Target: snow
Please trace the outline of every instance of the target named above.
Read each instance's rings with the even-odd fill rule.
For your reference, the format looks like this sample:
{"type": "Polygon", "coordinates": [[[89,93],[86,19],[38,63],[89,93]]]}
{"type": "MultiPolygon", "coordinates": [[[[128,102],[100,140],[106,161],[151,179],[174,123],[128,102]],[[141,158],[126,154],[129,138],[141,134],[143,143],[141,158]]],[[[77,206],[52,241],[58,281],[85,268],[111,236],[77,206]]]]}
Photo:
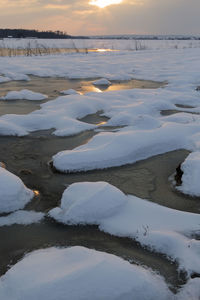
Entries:
{"type": "Polygon", "coordinates": [[[69,90],[64,90],[60,92],[61,94],[68,95],[73,95],[80,94],[80,93],[73,89],[67,89],[69,90]]]}
{"type": "Polygon", "coordinates": [[[126,196],[119,190],[107,183],[100,182],[92,183],[87,182],[85,183],[75,183],[66,189],[61,200],[61,206],[53,209],[48,214],[58,221],[68,225],[77,224],[95,224],[99,225],[99,229],[114,235],[124,237],[129,237],[134,239],[141,243],[141,245],[148,247],[156,252],[165,254],[170,260],[178,262],[179,268],[191,275],[193,272],[200,273],[200,262],[199,258],[200,252],[200,242],[189,237],[194,233],[200,232],[200,215],[197,214],[179,211],[165,207],[159,205],[130,195],[126,196]]]}
{"type": "Polygon", "coordinates": [[[171,122],[167,122],[158,128],[136,130],[133,126],[117,132],[103,132],[96,135],[86,144],[70,150],[62,151],[53,156],[53,163],[56,168],[64,172],[82,171],[106,168],[113,166],[120,166],[125,164],[132,163],[159,154],[175,150],[184,148],[189,150],[192,149],[192,145],[190,145],[188,140],[190,139],[192,135],[199,131],[200,126],[199,122],[188,124],[180,124],[171,122]]]}
{"type": "MultiPolygon", "coordinates": [[[[152,138],[155,130],[157,138],[165,132],[164,127],[170,125],[175,134],[179,135],[181,124],[186,124],[183,128],[185,135],[184,142],[181,133],[180,143],[175,143],[177,147],[185,147],[193,151],[198,150],[188,133],[194,122],[197,128],[189,134],[194,135],[198,132],[200,116],[187,113],[200,113],[199,98],[199,92],[195,90],[199,83],[199,66],[198,61],[199,49],[191,49],[149,50],[145,51],[97,53],[66,55],[57,55],[45,57],[13,57],[12,59],[4,57],[0,59],[3,74],[13,73],[20,74],[30,74],[40,76],[50,76],[74,78],[106,78],[110,80],[125,80],[135,78],[148,79],[169,82],[165,88],[144,90],[138,89],[100,93],[89,93],[85,95],[71,95],[60,97],[42,105],[41,109],[25,116],[5,115],[0,118],[0,135],[15,135],[22,136],[36,130],[42,130],[55,128],[54,135],[63,136],[77,134],[86,130],[91,130],[97,128],[93,125],[78,121],[84,116],[95,113],[101,110],[109,119],[107,126],[132,126],[132,128],[125,127],[122,132],[126,130],[132,141],[140,135],[135,132],[141,130],[141,135],[145,135],[144,130],[152,130],[152,138]],[[160,116],[161,110],[175,110],[185,112],[181,117],[177,114],[169,117],[160,116]],[[193,106],[193,108],[179,108],[176,104],[193,106]]],[[[151,151],[150,156],[172,150],[176,147],[164,148],[159,151],[151,151]]],[[[115,143],[120,144],[120,132],[115,140],[110,136],[114,143],[109,145],[115,149],[115,143]]],[[[104,144],[103,138],[100,134],[99,137],[95,137],[95,144],[98,139],[104,144]]],[[[120,156],[120,165],[128,162],[120,156]]],[[[88,160],[88,164],[83,169],[90,169],[91,161],[88,160]]],[[[98,152],[93,145],[94,156],[98,156],[98,152]]],[[[104,158],[108,161],[102,164],[110,167],[109,159],[104,158]]],[[[169,134],[167,139],[172,146],[169,134]]],[[[135,140],[135,144],[140,143],[140,140],[135,140]]],[[[134,162],[133,156],[129,160],[134,162]]],[[[119,158],[116,154],[115,161],[119,158]]],[[[147,156],[143,155],[139,160],[147,156]]],[[[101,162],[95,162],[98,166],[101,162]]],[[[103,149],[108,147],[102,145],[103,149]]],[[[77,150],[72,150],[72,154],[77,150]]],[[[113,150],[113,160],[115,155],[113,150]]],[[[76,164],[73,169],[77,169],[76,164]]],[[[121,137],[126,135],[122,133],[121,137]]]]}
{"type": "Polygon", "coordinates": [[[19,73],[13,70],[14,71],[8,71],[5,73],[4,74],[10,79],[8,80],[21,81],[29,81],[30,79],[31,78],[27,75],[22,73],[19,73]]]}
{"type": "MultiPolygon", "coordinates": [[[[145,41],[146,51],[126,51],[134,49],[135,41],[106,41],[105,47],[116,49],[120,46],[123,51],[92,53],[85,54],[55,55],[36,57],[0,57],[1,72],[0,83],[12,80],[29,80],[28,74],[43,77],[47,76],[74,79],[88,79],[103,78],[110,81],[115,80],[147,79],[167,82],[165,87],[154,89],[135,89],[80,95],[68,90],[67,95],[40,105],[40,109],[26,115],[5,115],[0,117],[0,135],[12,135],[23,136],[37,130],[53,129],[53,134],[59,136],[75,135],[86,130],[93,130],[96,135],[84,144],[71,150],[63,150],[53,156],[53,166],[64,172],[73,172],[99,169],[131,163],[173,150],[186,149],[192,152],[182,165],[184,173],[179,191],[199,197],[198,180],[199,176],[200,126],[200,93],[195,88],[200,85],[199,75],[200,61],[199,63],[200,46],[199,41],[145,41]],[[109,120],[102,126],[82,122],[81,118],[99,112],[109,120]],[[116,132],[103,132],[105,126],[117,126],[116,132]],[[174,115],[162,116],[162,110],[174,111],[174,115]]],[[[173,210],[130,195],[126,196],[120,191],[106,183],[99,183],[83,183],[72,185],[64,192],[60,206],[50,211],[48,215],[65,224],[96,224],[102,230],[113,235],[132,238],[151,250],[166,255],[168,259],[178,262],[179,270],[184,270],[189,276],[194,273],[200,274],[200,241],[192,237],[200,233],[200,215],[173,210]]],[[[26,188],[19,178],[0,167],[0,212],[9,212],[22,209],[33,196],[32,192],[26,188]]],[[[15,223],[22,224],[39,220],[43,216],[19,211],[0,219],[2,226],[15,223]]],[[[177,295],[177,299],[199,299],[199,279],[190,279],[177,295]]],[[[38,280],[48,287],[47,299],[51,293],[54,300],[62,290],[46,281],[42,273],[38,280]]],[[[42,270],[47,272],[48,276],[62,276],[62,269],[54,272],[56,262],[52,269],[48,269],[53,260],[52,256],[42,270]]],[[[79,48],[83,48],[83,43],[88,49],[91,44],[102,49],[104,41],[75,41],[79,48]]],[[[43,291],[31,286],[31,292],[36,291],[35,299],[43,298],[43,291]]],[[[28,40],[9,41],[15,47],[22,42],[25,47],[28,40]]],[[[70,41],[59,41],[57,45],[70,48],[70,41]]],[[[22,298],[17,295],[20,300],[29,298],[28,284],[22,298]]],[[[85,299],[89,299],[86,289],[77,289],[77,281],[75,293],[85,291],[85,299]]],[[[31,276],[25,276],[30,285],[34,283],[31,276]]],[[[8,299],[16,299],[16,288],[8,299]]],[[[88,277],[78,269],[76,276],[83,274],[84,281],[88,277]]],[[[144,300],[145,287],[138,292],[144,300]]],[[[147,289],[153,299],[161,299],[147,289]]],[[[12,286],[21,289],[13,278],[12,286]]],[[[57,41],[45,41],[52,47],[57,41]]],[[[118,291],[120,286],[127,285],[123,283],[112,289],[118,291]]],[[[34,263],[29,270],[31,275],[34,270],[34,263]]],[[[98,272],[92,272],[91,278],[97,276],[98,272]]],[[[78,251],[75,255],[76,259],[81,255],[78,251]]],[[[136,275],[132,283],[138,283],[136,275]]],[[[94,294],[102,296],[102,285],[101,292],[94,294]]],[[[90,270],[86,261],[85,268],[90,270]]],[[[95,289],[97,284],[90,284],[95,289]]],[[[8,292],[3,288],[0,292],[8,292]]],[[[17,268],[15,277],[19,273],[17,268]]],[[[124,295],[122,290],[122,300],[124,295]]]]}
{"type": "Polygon", "coordinates": [[[122,208],[125,203],[126,199],[125,195],[119,190],[113,186],[105,182],[87,183],[76,183],[71,185],[63,194],[61,201],[61,206],[53,209],[49,213],[50,216],[55,218],[61,222],[72,224],[78,224],[82,223],[93,224],[98,224],[102,218],[110,217],[122,208]],[[109,193],[109,199],[106,197],[109,193]]]}
{"type": "Polygon", "coordinates": [[[186,194],[188,194],[192,196],[200,196],[200,186],[199,182],[200,176],[200,152],[197,151],[190,154],[189,155],[182,164],[181,167],[182,172],[183,170],[182,181],[182,185],[177,187],[178,190],[186,194]]]}
{"type": "Polygon", "coordinates": [[[37,223],[41,221],[44,217],[44,214],[40,212],[39,212],[21,210],[11,213],[7,216],[0,217],[0,226],[9,226],[14,224],[25,225],[29,225],[33,223],[37,223]]]}
{"type": "Polygon", "coordinates": [[[4,83],[10,81],[11,79],[7,77],[3,76],[0,76],[0,83],[4,83]]]}
{"type": "Polygon", "coordinates": [[[1,167],[0,168],[0,213],[5,213],[14,211],[20,209],[24,208],[25,205],[33,198],[34,194],[33,192],[24,185],[20,178],[1,167]]]}
{"type": "Polygon", "coordinates": [[[75,49],[85,49],[87,53],[89,53],[88,49],[101,49],[118,50],[135,51],[137,48],[137,51],[147,51],[151,49],[171,49],[178,50],[176,49],[195,48],[199,48],[200,44],[199,40],[145,40],[141,36],[137,36],[137,40],[133,40],[129,39],[128,40],[118,39],[84,39],[30,39],[5,39],[0,42],[0,48],[22,49],[33,48],[50,48],[75,49]]]}
{"type": "Polygon", "coordinates": [[[196,279],[190,279],[186,285],[180,289],[180,290],[176,298],[174,299],[185,300],[189,300],[187,299],[194,300],[198,300],[200,296],[200,279],[198,278],[194,278],[196,279]]]}
{"type": "Polygon", "coordinates": [[[173,295],[168,288],[162,277],[153,273],[149,270],[138,266],[132,265],[120,258],[113,255],[100,252],[82,247],[78,246],[64,249],[52,248],[44,249],[35,251],[27,255],[7,272],[0,280],[0,298],[6,300],[33,300],[37,299],[60,300],[68,299],[75,300],[94,300],[107,299],[112,300],[123,299],[152,300],[156,299],[163,300],[168,300],[173,299],[173,295]]]}
{"type": "Polygon", "coordinates": [[[95,81],[92,82],[93,85],[100,86],[108,86],[112,84],[110,81],[105,78],[100,78],[102,79],[99,79],[95,81]]]}
{"type": "Polygon", "coordinates": [[[0,100],[35,100],[33,101],[39,100],[43,100],[47,98],[48,98],[48,96],[43,94],[34,92],[26,89],[19,91],[12,91],[8,92],[6,96],[0,98],[0,100]]]}

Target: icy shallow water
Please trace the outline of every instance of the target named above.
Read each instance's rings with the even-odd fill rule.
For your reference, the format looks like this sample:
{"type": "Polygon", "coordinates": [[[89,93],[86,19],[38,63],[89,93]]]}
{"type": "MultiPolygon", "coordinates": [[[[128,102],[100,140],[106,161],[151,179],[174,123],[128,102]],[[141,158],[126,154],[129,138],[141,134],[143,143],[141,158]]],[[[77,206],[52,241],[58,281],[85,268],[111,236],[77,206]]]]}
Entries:
{"type": "MultiPolygon", "coordinates": [[[[199,213],[200,207],[199,199],[185,196],[175,191],[168,179],[174,173],[177,166],[184,161],[189,152],[184,150],[175,151],[164,154],[130,165],[102,170],[71,174],[54,173],[48,164],[54,154],[64,149],[69,150],[86,143],[97,133],[91,130],[71,137],[56,137],[51,135],[52,130],[35,132],[25,137],[0,137],[0,155],[3,159],[8,170],[19,176],[28,187],[39,192],[39,196],[27,205],[26,209],[46,212],[58,205],[62,194],[65,188],[72,183],[84,181],[106,181],[117,187],[125,193],[138,196],[171,208],[199,213]]],[[[1,274],[5,273],[9,265],[17,262],[25,253],[35,249],[51,246],[69,246],[80,245],[115,254],[129,260],[149,267],[159,272],[165,277],[166,281],[176,287],[184,283],[184,276],[179,276],[176,265],[171,263],[163,256],[149,252],[131,240],[124,238],[117,238],[101,232],[94,226],[62,226],[47,218],[42,223],[24,227],[17,225],[0,228],[0,238],[4,242],[0,250],[1,274]]],[[[40,92],[48,95],[50,100],[59,96],[61,90],[72,88],[84,93],[93,91],[98,92],[97,88],[92,85],[92,80],[69,80],[62,78],[40,78],[31,76],[31,81],[27,82],[21,81],[14,81],[1,84],[1,91],[2,95],[11,90],[19,90],[26,88],[36,92],[40,92]]],[[[26,114],[39,108],[38,102],[22,101],[0,101],[0,108],[1,114],[9,113],[26,114]]],[[[132,80],[128,82],[115,83],[107,89],[99,89],[99,92],[103,91],[134,88],[157,88],[164,84],[148,81],[140,81],[132,80]]],[[[87,116],[80,120],[96,124],[106,122],[107,118],[101,117],[100,113],[87,116]]],[[[112,130],[112,128],[103,128],[107,130],[112,130]]]]}
{"type": "Polygon", "coordinates": [[[82,94],[90,92],[97,92],[114,91],[119,90],[136,88],[151,89],[162,87],[167,83],[163,82],[160,82],[144,80],[135,80],[135,79],[127,81],[113,81],[111,86],[95,86],[91,83],[96,79],[81,80],[75,79],[59,78],[45,77],[29,76],[31,80],[29,81],[10,81],[5,83],[1,83],[0,97],[5,96],[8,92],[13,91],[19,91],[23,89],[26,89],[48,95],[48,99],[41,101],[34,101],[18,100],[0,101],[0,115],[9,114],[27,114],[40,108],[40,104],[56,98],[57,97],[62,95],[60,92],[64,90],[72,89],[76,90],[82,94]]]}
{"type": "MultiPolygon", "coordinates": [[[[176,192],[175,193],[167,178],[172,174],[179,163],[183,161],[188,154],[188,151],[181,150],[168,153],[161,155],[139,162],[135,164],[122,167],[90,172],[73,174],[65,174],[53,173],[48,163],[54,153],[64,148],[71,149],[79,145],[84,143],[94,135],[94,131],[88,131],[79,135],[65,138],[60,138],[51,136],[49,131],[42,131],[22,138],[12,137],[0,137],[1,148],[0,151],[0,157],[4,156],[4,160],[9,170],[20,177],[29,188],[40,191],[40,195],[27,205],[26,209],[46,212],[50,209],[58,205],[62,194],[65,188],[71,183],[85,181],[95,181],[104,180],[116,186],[126,193],[136,195],[142,198],[146,198],[166,206],[176,208],[182,210],[199,212],[199,199],[186,197],[176,192]]],[[[184,277],[178,275],[175,264],[170,263],[167,259],[160,255],[149,252],[131,240],[124,238],[117,238],[101,232],[94,226],[65,226],[59,225],[47,218],[40,224],[25,226],[14,225],[9,227],[0,227],[0,237],[4,242],[0,249],[1,265],[1,275],[7,270],[9,264],[13,264],[27,252],[32,250],[49,246],[66,246],[81,245],[115,254],[131,261],[145,265],[159,272],[165,277],[167,282],[177,287],[184,282],[184,277]]]]}
{"type": "Polygon", "coordinates": [[[185,279],[184,274],[178,274],[176,268],[178,267],[173,263],[169,263],[164,256],[149,252],[143,248],[137,243],[130,239],[114,237],[100,231],[94,226],[64,226],[56,223],[46,219],[43,223],[27,226],[23,226],[17,225],[8,227],[0,227],[0,238],[5,241],[0,249],[1,264],[0,275],[4,274],[8,268],[24,256],[24,254],[33,250],[43,248],[54,246],[59,246],[64,247],[80,245],[97,250],[114,254],[123,258],[134,264],[146,265],[156,271],[159,271],[162,276],[164,276],[167,282],[171,287],[173,291],[181,284],[185,283],[185,279]]]}

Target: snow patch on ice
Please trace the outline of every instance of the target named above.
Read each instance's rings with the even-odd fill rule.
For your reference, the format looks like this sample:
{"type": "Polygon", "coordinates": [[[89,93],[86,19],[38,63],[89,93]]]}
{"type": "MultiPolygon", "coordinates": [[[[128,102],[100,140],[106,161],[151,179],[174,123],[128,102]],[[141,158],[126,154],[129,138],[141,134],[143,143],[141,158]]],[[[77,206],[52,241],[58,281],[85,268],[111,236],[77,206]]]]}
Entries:
{"type": "Polygon", "coordinates": [[[29,81],[30,79],[30,77],[28,75],[16,72],[11,72],[9,71],[3,74],[8,77],[10,80],[19,81],[29,81]]]}
{"type": "Polygon", "coordinates": [[[48,299],[49,300],[61,300],[68,299],[79,300],[83,299],[92,300],[98,300],[107,299],[111,300],[124,299],[128,300],[133,298],[139,300],[168,300],[173,299],[173,294],[168,288],[162,277],[150,271],[139,266],[133,265],[116,256],[82,247],[78,246],[64,249],[52,248],[44,249],[35,251],[27,255],[9,270],[5,275],[0,278],[0,298],[6,300],[48,299]]]}
{"type": "Polygon", "coordinates": [[[33,192],[24,185],[20,178],[1,167],[0,168],[0,213],[11,212],[20,209],[24,208],[25,205],[33,198],[34,194],[33,192]]]}
{"type": "Polygon", "coordinates": [[[0,226],[9,226],[14,224],[25,225],[29,225],[33,223],[37,223],[41,221],[44,217],[44,213],[31,211],[20,210],[10,214],[7,216],[0,217],[0,226]]]}
{"type": "Polygon", "coordinates": [[[73,95],[80,94],[80,93],[73,89],[67,89],[69,90],[64,90],[59,93],[61,93],[65,95],[73,95]]]}
{"type": "Polygon", "coordinates": [[[88,182],[82,183],[77,183],[70,185],[70,187],[64,191],[61,201],[61,206],[53,209],[48,214],[61,222],[72,224],[98,224],[104,218],[111,216],[120,210],[126,201],[126,196],[119,190],[113,186],[105,182],[96,182],[92,183],[88,182]],[[109,194],[109,200],[107,195],[109,194]]]}
{"type": "Polygon", "coordinates": [[[10,81],[12,80],[9,78],[4,76],[0,76],[0,83],[4,83],[10,81]]]}
{"type": "Polygon", "coordinates": [[[93,85],[100,86],[108,86],[113,84],[108,80],[106,78],[102,78],[97,80],[92,82],[93,85]]]}
{"type": "MultiPolygon", "coordinates": [[[[152,156],[179,149],[186,149],[191,150],[192,146],[187,140],[194,134],[199,131],[200,123],[198,122],[194,124],[181,124],[168,122],[157,128],[160,123],[147,118],[147,126],[149,122],[152,127],[157,127],[154,129],[144,129],[138,130],[131,126],[114,133],[112,132],[102,132],[93,137],[88,143],[71,150],[62,151],[53,156],[53,163],[56,168],[64,172],[75,171],[83,171],[97,169],[101,169],[113,166],[118,166],[138,161],[152,156]]],[[[145,123],[138,123],[139,125],[145,127],[145,123]]]]}
{"type": "Polygon", "coordinates": [[[177,187],[177,189],[186,194],[188,194],[192,196],[200,196],[200,152],[194,152],[190,154],[189,155],[182,164],[181,167],[182,172],[183,170],[182,181],[182,185],[177,187]]]}
{"type": "Polygon", "coordinates": [[[0,132],[2,136],[24,136],[28,134],[27,130],[26,130],[22,127],[12,123],[12,121],[8,120],[10,121],[2,120],[0,118],[0,132]]]}
{"type": "Polygon", "coordinates": [[[107,183],[101,182],[91,183],[88,182],[84,183],[75,183],[65,190],[61,202],[61,206],[53,209],[48,214],[58,221],[68,225],[77,224],[97,224],[101,230],[117,236],[133,238],[142,244],[157,252],[167,255],[171,260],[175,261],[179,264],[179,268],[190,274],[194,272],[200,273],[200,262],[199,258],[200,252],[200,242],[188,237],[195,232],[200,232],[200,215],[197,214],[179,211],[165,207],[159,205],[133,196],[125,196],[121,191],[107,183]]]}
{"type": "Polygon", "coordinates": [[[12,91],[8,92],[6,96],[0,98],[0,100],[31,100],[36,101],[43,100],[48,98],[48,96],[43,94],[34,92],[26,89],[19,91],[12,91]]]}

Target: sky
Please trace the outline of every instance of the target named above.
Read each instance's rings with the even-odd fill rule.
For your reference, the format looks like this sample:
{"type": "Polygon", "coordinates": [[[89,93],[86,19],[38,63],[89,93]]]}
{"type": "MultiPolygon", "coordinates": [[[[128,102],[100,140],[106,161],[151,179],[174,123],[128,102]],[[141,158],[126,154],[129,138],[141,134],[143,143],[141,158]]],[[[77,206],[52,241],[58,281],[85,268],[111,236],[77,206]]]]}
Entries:
{"type": "Polygon", "coordinates": [[[61,30],[73,35],[135,34],[200,34],[200,0],[0,0],[0,28],[17,28],[47,30],[61,30]]]}

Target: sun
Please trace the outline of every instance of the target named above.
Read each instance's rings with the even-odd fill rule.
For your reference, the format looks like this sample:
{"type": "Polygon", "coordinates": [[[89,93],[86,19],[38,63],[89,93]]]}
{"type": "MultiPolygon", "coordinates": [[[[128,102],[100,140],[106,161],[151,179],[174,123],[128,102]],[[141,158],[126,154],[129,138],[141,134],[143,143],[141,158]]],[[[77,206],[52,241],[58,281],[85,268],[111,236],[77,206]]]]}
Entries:
{"type": "Polygon", "coordinates": [[[89,4],[97,6],[100,8],[103,8],[110,5],[116,4],[120,4],[123,0],[91,0],[89,3],[89,4]]]}

